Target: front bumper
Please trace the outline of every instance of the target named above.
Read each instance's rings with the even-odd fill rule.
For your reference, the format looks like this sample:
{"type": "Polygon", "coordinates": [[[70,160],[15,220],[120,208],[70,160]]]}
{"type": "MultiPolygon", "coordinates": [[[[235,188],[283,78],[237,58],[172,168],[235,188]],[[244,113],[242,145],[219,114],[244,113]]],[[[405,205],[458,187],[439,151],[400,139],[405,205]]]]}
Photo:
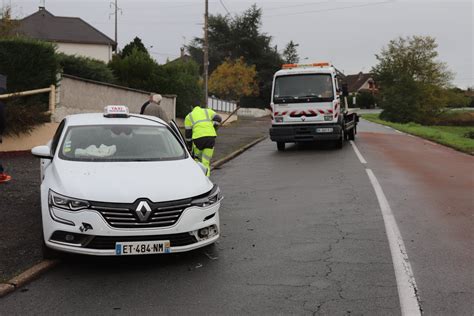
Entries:
{"type": "Polygon", "coordinates": [[[206,246],[217,241],[220,235],[219,216],[220,201],[208,207],[190,207],[184,210],[179,219],[173,226],[158,228],[112,228],[98,211],[88,209],[75,212],[54,208],[49,209],[48,203],[42,200],[42,209],[44,240],[47,247],[60,251],[79,254],[103,256],[115,256],[115,242],[140,241],[157,241],[170,240],[170,252],[172,253],[188,251],[206,246]],[[198,234],[198,230],[214,225],[217,229],[217,234],[202,239],[198,234]],[[72,233],[82,242],[67,242],[57,239],[58,232],[62,234],[72,233]],[[66,222],[73,223],[74,225],[66,224],[66,222]],[[61,223],[58,219],[65,222],[61,223]]]}
{"type": "Polygon", "coordinates": [[[297,142],[307,142],[322,140],[336,140],[340,138],[341,132],[341,126],[338,124],[304,124],[299,125],[273,125],[270,129],[270,137],[271,141],[288,143],[297,142]],[[318,132],[318,128],[332,128],[332,132],[318,132]]]}

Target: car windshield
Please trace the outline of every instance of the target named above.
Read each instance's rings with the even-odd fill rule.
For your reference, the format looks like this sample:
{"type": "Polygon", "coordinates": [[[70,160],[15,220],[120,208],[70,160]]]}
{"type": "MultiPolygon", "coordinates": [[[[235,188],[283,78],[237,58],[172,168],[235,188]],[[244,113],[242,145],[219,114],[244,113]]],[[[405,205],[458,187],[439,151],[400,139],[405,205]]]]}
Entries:
{"type": "Polygon", "coordinates": [[[186,155],[184,148],[170,130],[164,126],[115,125],[98,125],[94,126],[73,126],[68,128],[59,152],[59,157],[66,160],[81,161],[151,161],[184,159],[186,155]]]}
{"type": "Polygon", "coordinates": [[[332,79],[331,74],[305,74],[301,75],[292,75],[280,76],[276,78],[273,99],[274,103],[317,102],[324,102],[333,101],[334,97],[332,79]]]}

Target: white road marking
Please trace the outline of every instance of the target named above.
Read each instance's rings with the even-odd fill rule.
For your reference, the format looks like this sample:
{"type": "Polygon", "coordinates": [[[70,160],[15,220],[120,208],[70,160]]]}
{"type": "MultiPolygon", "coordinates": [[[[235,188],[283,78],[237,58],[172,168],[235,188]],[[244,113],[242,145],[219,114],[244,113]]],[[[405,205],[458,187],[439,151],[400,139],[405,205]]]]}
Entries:
{"type": "Polygon", "coordinates": [[[393,129],[391,127],[384,125],[383,126],[388,129],[393,129]]]}
{"type": "Polygon", "coordinates": [[[400,134],[404,134],[404,133],[396,129],[395,130],[396,132],[400,134]]]}
{"type": "Polygon", "coordinates": [[[362,164],[367,164],[367,162],[361,154],[354,142],[355,141],[350,140],[350,145],[351,143],[352,147],[354,150],[358,158],[362,164]]]}
{"type": "Polygon", "coordinates": [[[408,257],[405,246],[395,219],[389,204],[381,187],[377,179],[371,169],[366,169],[369,178],[374,189],[379,203],[385,226],[387,236],[389,243],[396,279],[398,292],[402,315],[421,315],[421,309],[419,304],[419,300],[416,283],[408,257]]]}

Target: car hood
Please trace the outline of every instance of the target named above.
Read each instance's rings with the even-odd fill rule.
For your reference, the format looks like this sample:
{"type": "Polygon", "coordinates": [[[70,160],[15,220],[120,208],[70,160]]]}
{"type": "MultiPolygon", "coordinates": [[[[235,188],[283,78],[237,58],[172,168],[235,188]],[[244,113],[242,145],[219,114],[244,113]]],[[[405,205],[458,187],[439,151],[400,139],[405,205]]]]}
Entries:
{"type": "Polygon", "coordinates": [[[213,183],[206,177],[198,164],[193,160],[189,158],[180,160],[151,162],[80,162],[55,159],[54,163],[47,170],[52,181],[48,181],[52,190],[60,194],[71,197],[93,201],[132,203],[139,198],[147,198],[154,202],[168,201],[193,197],[211,191],[213,183]]]}

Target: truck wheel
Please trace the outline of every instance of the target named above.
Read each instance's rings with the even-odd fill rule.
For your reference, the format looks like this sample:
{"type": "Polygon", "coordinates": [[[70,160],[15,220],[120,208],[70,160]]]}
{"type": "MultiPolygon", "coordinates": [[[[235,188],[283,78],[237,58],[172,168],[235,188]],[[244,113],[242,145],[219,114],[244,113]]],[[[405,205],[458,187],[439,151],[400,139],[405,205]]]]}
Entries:
{"type": "Polygon", "coordinates": [[[343,146],[345,139],[344,131],[341,127],[341,131],[340,136],[338,140],[336,140],[335,145],[336,149],[341,149],[343,146]]]}
{"type": "Polygon", "coordinates": [[[354,140],[355,140],[356,127],[352,128],[348,133],[348,139],[353,141],[354,140]]]}
{"type": "Polygon", "coordinates": [[[277,147],[278,151],[284,151],[285,149],[285,143],[283,142],[277,142],[277,147]]]}

